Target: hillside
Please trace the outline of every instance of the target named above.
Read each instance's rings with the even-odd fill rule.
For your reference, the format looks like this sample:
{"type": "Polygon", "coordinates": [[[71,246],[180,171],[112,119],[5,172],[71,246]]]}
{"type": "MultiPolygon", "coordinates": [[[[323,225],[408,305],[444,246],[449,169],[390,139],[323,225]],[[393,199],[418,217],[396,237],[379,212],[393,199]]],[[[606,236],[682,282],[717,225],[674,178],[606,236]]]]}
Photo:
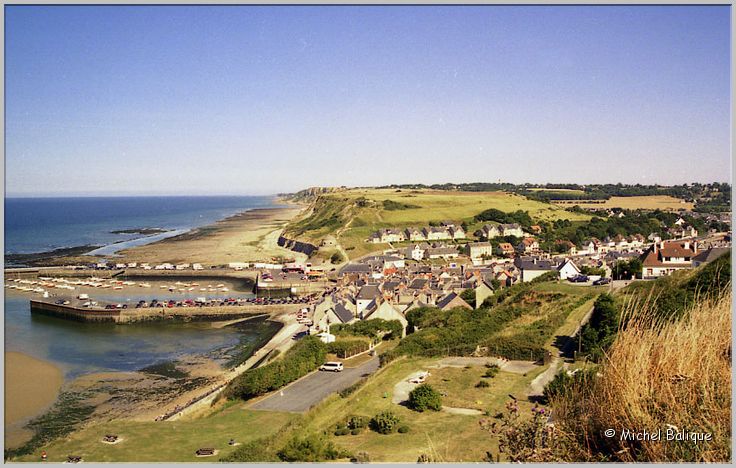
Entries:
{"type": "Polygon", "coordinates": [[[421,227],[430,223],[448,220],[458,223],[467,222],[472,228],[478,225],[472,218],[485,210],[493,208],[506,212],[527,211],[534,221],[551,221],[562,219],[573,221],[584,221],[591,218],[585,214],[571,212],[550,204],[532,200],[522,196],[500,191],[494,192],[469,192],[434,190],[390,189],[350,189],[337,192],[325,193],[314,196],[312,209],[303,217],[290,223],[285,230],[286,236],[318,245],[325,236],[333,233],[350,258],[354,258],[386,246],[365,243],[371,234],[381,228],[403,228],[412,226],[421,227]]]}

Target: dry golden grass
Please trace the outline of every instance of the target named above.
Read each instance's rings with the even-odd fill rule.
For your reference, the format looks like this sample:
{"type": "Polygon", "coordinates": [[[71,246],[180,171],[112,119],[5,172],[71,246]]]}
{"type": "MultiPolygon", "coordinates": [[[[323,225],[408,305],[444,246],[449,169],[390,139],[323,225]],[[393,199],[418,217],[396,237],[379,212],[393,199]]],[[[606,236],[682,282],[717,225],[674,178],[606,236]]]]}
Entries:
{"type": "Polygon", "coordinates": [[[682,209],[692,210],[695,204],[667,195],[649,195],[651,196],[612,197],[603,203],[587,203],[583,200],[580,201],[568,200],[563,201],[564,206],[578,205],[582,208],[596,208],[601,209],[614,208],[631,209],[629,210],[642,209],[660,209],[664,211],[676,211],[682,209]]]}
{"type": "Polygon", "coordinates": [[[629,303],[627,310],[630,320],[627,327],[620,331],[598,376],[591,384],[553,402],[553,410],[558,419],[561,431],[578,440],[579,447],[592,459],[606,459],[615,461],[682,462],[728,462],[731,458],[731,286],[720,298],[700,302],[677,322],[661,323],[653,318],[646,304],[629,303]],[[620,438],[624,429],[661,435],[659,440],[627,441],[620,438]],[[711,433],[711,441],[668,440],[668,429],[671,435],[679,433],[711,433]],[[604,436],[605,429],[615,429],[615,437],[604,436]]]}

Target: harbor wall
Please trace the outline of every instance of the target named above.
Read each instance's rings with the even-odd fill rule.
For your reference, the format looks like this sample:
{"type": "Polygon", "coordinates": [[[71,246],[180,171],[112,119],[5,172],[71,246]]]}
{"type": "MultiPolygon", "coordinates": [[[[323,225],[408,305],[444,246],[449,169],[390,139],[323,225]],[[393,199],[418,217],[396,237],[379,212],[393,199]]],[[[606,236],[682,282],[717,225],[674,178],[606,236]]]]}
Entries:
{"type": "Polygon", "coordinates": [[[195,321],[225,321],[267,314],[268,315],[286,312],[294,312],[305,306],[304,304],[249,305],[237,306],[168,307],[116,309],[112,310],[85,308],[68,305],[59,305],[43,301],[31,300],[31,312],[64,319],[85,322],[104,322],[121,324],[154,321],[186,322],[195,321]]]}

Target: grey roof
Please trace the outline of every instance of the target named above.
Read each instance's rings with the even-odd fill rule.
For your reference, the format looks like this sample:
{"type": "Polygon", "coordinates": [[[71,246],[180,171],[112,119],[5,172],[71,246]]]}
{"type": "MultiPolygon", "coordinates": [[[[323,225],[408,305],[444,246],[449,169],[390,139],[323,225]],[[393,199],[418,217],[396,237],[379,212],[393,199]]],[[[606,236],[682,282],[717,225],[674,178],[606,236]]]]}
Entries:
{"type": "Polygon", "coordinates": [[[704,263],[709,263],[715,260],[721,256],[730,252],[731,248],[710,248],[703,251],[694,256],[691,260],[698,261],[704,263]]]}
{"type": "Polygon", "coordinates": [[[352,312],[347,309],[342,303],[339,303],[334,307],[335,313],[342,322],[346,323],[350,321],[354,318],[352,312]]]}
{"type": "Polygon", "coordinates": [[[369,265],[360,263],[349,263],[343,267],[340,271],[341,275],[349,273],[370,273],[371,269],[369,265]]]}
{"type": "Polygon", "coordinates": [[[450,247],[436,247],[438,248],[434,248],[428,249],[428,255],[443,255],[458,254],[458,253],[457,249],[450,247]]]}
{"type": "Polygon", "coordinates": [[[357,296],[357,299],[363,299],[361,300],[370,299],[374,299],[380,295],[379,289],[377,285],[373,285],[365,284],[360,290],[357,296]]]}
{"type": "Polygon", "coordinates": [[[458,296],[456,293],[452,292],[443,298],[438,302],[436,303],[436,307],[440,308],[441,309],[448,305],[450,302],[458,296]]]}
{"type": "Polygon", "coordinates": [[[518,268],[522,270],[533,271],[538,271],[551,270],[555,268],[555,265],[551,261],[547,260],[535,259],[527,257],[523,258],[518,258],[514,261],[514,265],[518,268]]]}
{"type": "Polygon", "coordinates": [[[416,278],[410,283],[409,288],[412,289],[420,289],[424,288],[427,284],[429,280],[422,278],[416,278]]]}

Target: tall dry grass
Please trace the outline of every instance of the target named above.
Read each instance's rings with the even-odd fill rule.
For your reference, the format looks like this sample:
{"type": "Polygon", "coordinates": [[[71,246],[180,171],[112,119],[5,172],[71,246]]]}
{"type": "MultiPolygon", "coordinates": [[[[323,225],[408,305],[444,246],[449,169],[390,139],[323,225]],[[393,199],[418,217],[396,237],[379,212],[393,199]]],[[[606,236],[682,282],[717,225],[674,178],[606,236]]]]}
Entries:
{"type": "Polygon", "coordinates": [[[660,322],[653,316],[651,302],[628,304],[625,311],[627,326],[620,331],[596,377],[555,399],[551,404],[560,435],[575,442],[567,446],[569,453],[577,459],[597,460],[665,462],[669,461],[726,462],[731,460],[731,324],[732,296],[729,285],[727,292],[715,298],[702,298],[678,321],[660,322]],[[621,441],[621,432],[626,429],[638,433],[659,434],[661,440],[621,441]],[[668,434],[711,433],[711,441],[667,440],[668,434]],[[605,429],[615,429],[615,436],[606,438],[605,429]]]}

